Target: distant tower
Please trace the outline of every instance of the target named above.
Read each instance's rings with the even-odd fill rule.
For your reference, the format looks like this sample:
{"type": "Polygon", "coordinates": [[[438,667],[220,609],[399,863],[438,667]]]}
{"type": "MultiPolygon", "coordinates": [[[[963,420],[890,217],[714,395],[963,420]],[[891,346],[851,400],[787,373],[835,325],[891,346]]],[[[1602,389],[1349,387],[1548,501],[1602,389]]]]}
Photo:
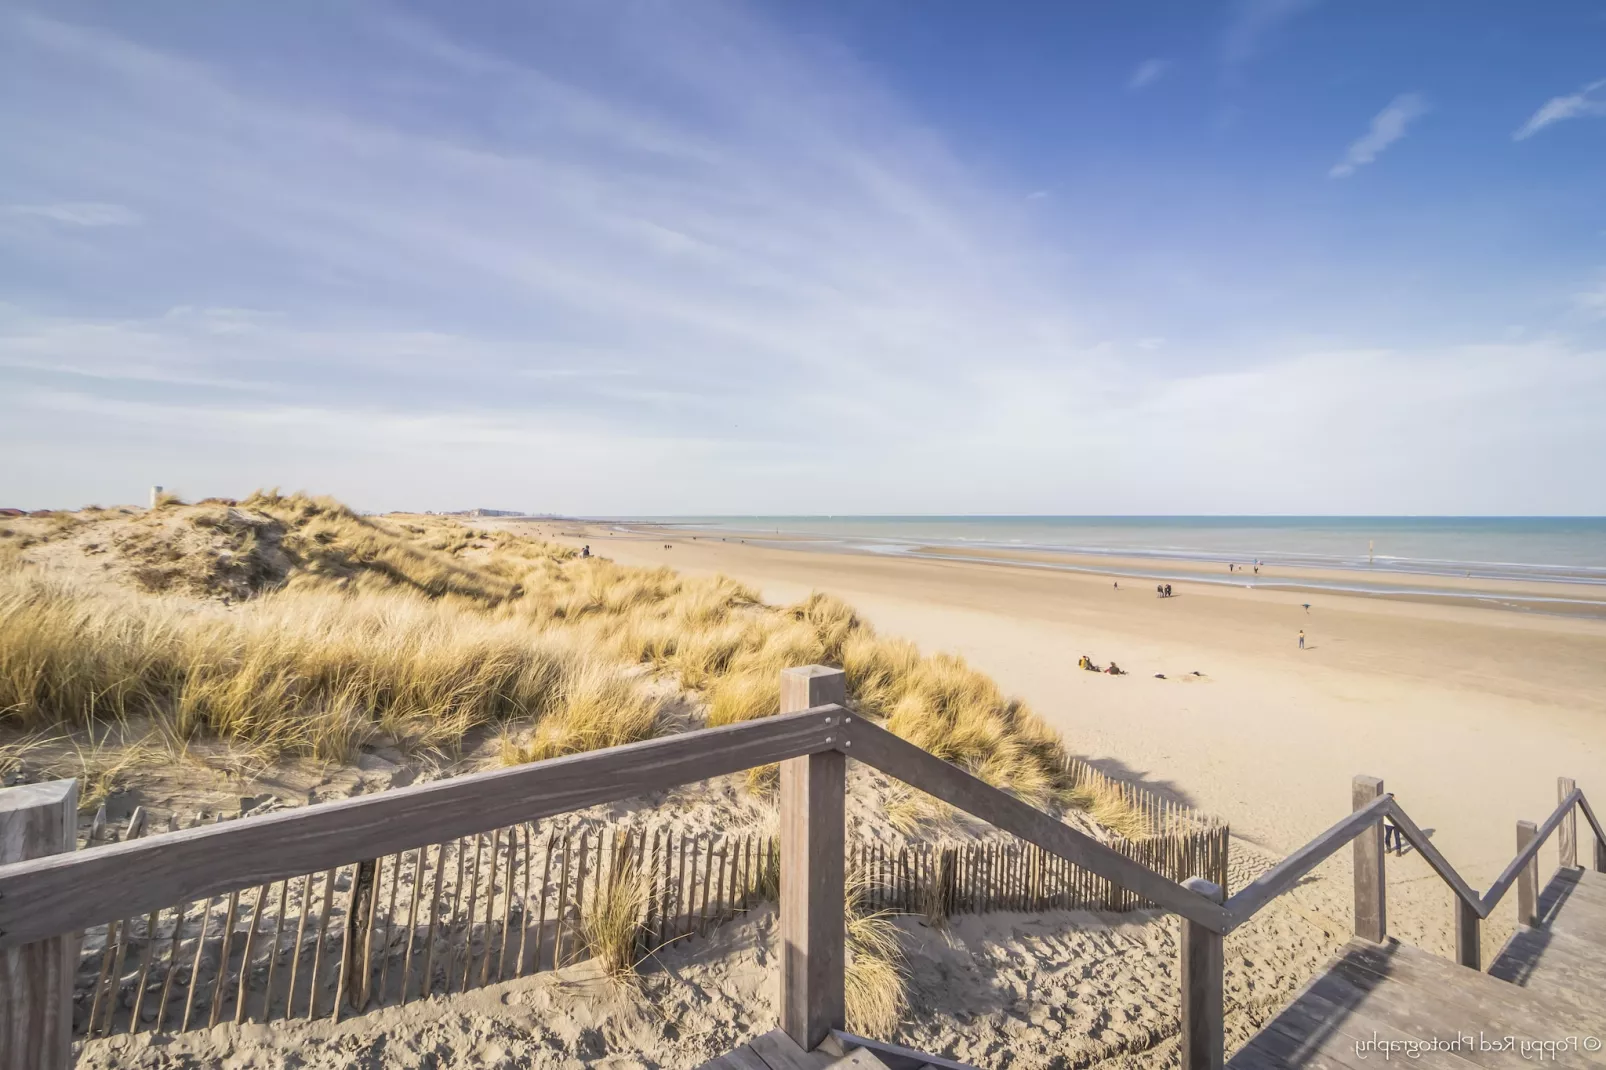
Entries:
{"type": "Polygon", "coordinates": [[[150,508],[156,508],[163,492],[163,487],[160,485],[152,485],[150,493],[150,508]]]}

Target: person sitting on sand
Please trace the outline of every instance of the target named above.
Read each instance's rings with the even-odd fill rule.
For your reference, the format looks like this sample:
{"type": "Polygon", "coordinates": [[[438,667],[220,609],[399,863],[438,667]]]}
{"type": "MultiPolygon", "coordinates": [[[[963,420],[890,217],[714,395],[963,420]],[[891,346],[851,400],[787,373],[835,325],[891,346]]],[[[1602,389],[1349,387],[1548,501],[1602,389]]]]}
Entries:
{"type": "Polygon", "coordinates": [[[1122,675],[1126,674],[1124,670],[1120,669],[1117,664],[1112,661],[1106,670],[1104,670],[1107,674],[1114,675],[1122,675]]]}
{"type": "Polygon", "coordinates": [[[1079,667],[1086,670],[1096,672],[1103,671],[1095,664],[1090,657],[1083,655],[1079,661],[1079,667]]]}

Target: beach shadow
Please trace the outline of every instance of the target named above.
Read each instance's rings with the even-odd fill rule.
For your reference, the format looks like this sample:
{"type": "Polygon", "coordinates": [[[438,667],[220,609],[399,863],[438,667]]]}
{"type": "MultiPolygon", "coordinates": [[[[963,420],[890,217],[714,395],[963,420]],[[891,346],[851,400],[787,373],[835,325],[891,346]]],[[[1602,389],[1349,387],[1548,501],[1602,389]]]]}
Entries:
{"type": "Polygon", "coordinates": [[[1077,755],[1079,759],[1109,777],[1130,783],[1174,803],[1196,809],[1200,808],[1195,798],[1174,781],[1153,777],[1130,766],[1115,758],[1093,758],[1077,755]]]}

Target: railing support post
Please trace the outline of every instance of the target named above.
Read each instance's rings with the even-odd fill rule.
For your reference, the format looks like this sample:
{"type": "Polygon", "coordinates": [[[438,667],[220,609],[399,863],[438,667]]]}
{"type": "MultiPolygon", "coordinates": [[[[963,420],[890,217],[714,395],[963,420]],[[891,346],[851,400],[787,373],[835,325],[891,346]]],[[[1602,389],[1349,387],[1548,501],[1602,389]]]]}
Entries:
{"type": "MultiPolygon", "coordinates": [[[[75,940],[65,934],[0,952],[0,1067],[33,1067],[42,1070],[67,1070],[71,1065],[72,990],[75,940]]],[[[76,849],[77,781],[61,780],[0,790],[0,864],[19,862],[76,849]]]]}
{"type": "MultiPolygon", "coordinates": [[[[1381,820],[1354,839],[1354,927],[1356,936],[1380,944],[1386,937],[1386,886],[1384,866],[1384,835],[1381,820]]],[[[1384,793],[1384,783],[1379,777],[1355,776],[1352,787],[1352,809],[1358,811],[1371,804],[1384,793]]]]}
{"type": "MultiPolygon", "coordinates": [[[[1563,818],[1558,829],[1558,838],[1559,866],[1563,868],[1574,868],[1578,867],[1577,850],[1577,808],[1575,804],[1563,818]]],[[[1576,782],[1572,778],[1562,777],[1558,779],[1558,804],[1566,800],[1576,788],[1576,782]]]]}
{"type": "MultiPolygon", "coordinates": [[[[1517,882],[1518,900],[1518,925],[1532,926],[1537,923],[1538,864],[1536,855],[1520,869],[1517,882]]],[[[1519,821],[1517,825],[1516,842],[1519,854],[1537,837],[1537,825],[1530,821],[1519,821]]]]}
{"type": "MultiPolygon", "coordinates": [[[[781,767],[780,798],[780,850],[781,1028],[805,1051],[813,1051],[835,1028],[845,1028],[844,972],[845,968],[845,754],[836,750],[786,760],[781,767]]],[[[838,669],[809,666],[782,671],[781,712],[793,712],[845,700],[845,675],[838,669]]]]}
{"type": "Polygon", "coordinates": [[[1475,908],[1457,895],[1455,899],[1456,907],[1456,926],[1455,931],[1457,960],[1460,965],[1475,970],[1481,970],[1481,920],[1475,908]]]}
{"type": "MultiPolygon", "coordinates": [[[[1180,970],[1182,985],[1181,1031],[1181,1070],[1221,1070],[1224,1064],[1224,966],[1223,935],[1183,917],[1180,970]]],[[[1212,882],[1197,877],[1184,881],[1184,887],[1217,903],[1224,902],[1224,891],[1212,882]]]]}

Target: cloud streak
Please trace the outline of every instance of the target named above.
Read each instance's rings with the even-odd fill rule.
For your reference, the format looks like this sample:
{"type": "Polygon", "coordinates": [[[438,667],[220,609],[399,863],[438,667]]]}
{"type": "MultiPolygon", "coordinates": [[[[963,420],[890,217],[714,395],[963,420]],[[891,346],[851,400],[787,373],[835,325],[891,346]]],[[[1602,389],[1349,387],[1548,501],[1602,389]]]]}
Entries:
{"type": "Polygon", "coordinates": [[[1222,51],[1224,60],[1230,65],[1243,64],[1263,50],[1267,41],[1285,25],[1297,17],[1315,8],[1321,0],[1237,0],[1231,5],[1229,21],[1223,37],[1222,51]]]}
{"type": "Polygon", "coordinates": [[[139,214],[122,205],[98,203],[56,203],[52,204],[22,204],[6,206],[3,210],[8,215],[36,218],[78,227],[133,226],[143,221],[139,214]]]}
{"type": "Polygon", "coordinates": [[[1367,133],[1350,144],[1342,160],[1330,169],[1329,178],[1344,178],[1353,175],[1357,169],[1374,162],[1382,152],[1405,136],[1411,123],[1429,111],[1428,102],[1418,93],[1406,93],[1397,97],[1373,118],[1367,133]]]}
{"type": "Polygon", "coordinates": [[[1128,81],[1128,89],[1134,91],[1142,90],[1159,80],[1168,70],[1172,66],[1171,61],[1163,59],[1151,58],[1140,63],[1131,74],[1128,81]]]}
{"type": "Polygon", "coordinates": [[[1574,94],[1552,98],[1539,108],[1512,136],[1514,141],[1521,141],[1556,123],[1575,118],[1606,115],[1606,78],[1587,84],[1574,94]]]}

